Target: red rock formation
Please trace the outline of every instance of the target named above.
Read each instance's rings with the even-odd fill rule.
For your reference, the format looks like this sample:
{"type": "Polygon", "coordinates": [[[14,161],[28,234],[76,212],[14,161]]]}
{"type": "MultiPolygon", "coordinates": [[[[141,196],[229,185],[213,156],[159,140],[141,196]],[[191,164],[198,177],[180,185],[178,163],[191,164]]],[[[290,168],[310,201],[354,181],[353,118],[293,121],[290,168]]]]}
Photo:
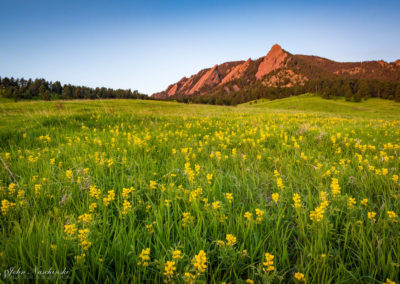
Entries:
{"type": "Polygon", "coordinates": [[[186,89],[192,85],[194,83],[195,79],[195,78],[197,74],[196,75],[192,75],[187,81],[186,80],[182,87],[182,89],[186,89]]]}
{"type": "Polygon", "coordinates": [[[188,94],[192,94],[198,91],[202,88],[206,86],[218,84],[220,81],[218,70],[218,65],[215,65],[215,66],[206,72],[190,90],[188,93],[188,94]]]}
{"type": "Polygon", "coordinates": [[[240,90],[239,85],[238,87],[235,83],[235,85],[233,85],[233,89],[235,92],[240,90]]]}
{"type": "Polygon", "coordinates": [[[227,83],[237,78],[240,78],[245,71],[246,71],[249,66],[251,62],[251,61],[250,57],[247,61],[242,64],[240,64],[235,67],[224,77],[220,83],[220,85],[226,84],[227,83]]]}
{"type": "Polygon", "coordinates": [[[168,90],[167,91],[167,95],[170,96],[175,95],[177,93],[178,87],[178,83],[176,83],[168,90]]]}
{"type": "Polygon", "coordinates": [[[274,87],[287,87],[304,85],[306,81],[315,79],[328,78],[332,78],[332,75],[348,78],[373,79],[385,81],[400,81],[400,60],[389,63],[382,61],[348,62],[337,62],[316,56],[302,55],[294,55],[289,53],[282,49],[279,45],[275,44],[271,49],[266,56],[254,60],[226,62],[200,71],[189,78],[184,77],[176,83],[171,85],[164,91],[153,94],[153,98],[167,98],[177,96],[189,96],[194,94],[199,95],[210,93],[231,93],[236,92],[241,89],[250,89],[260,83],[265,86],[274,87]],[[236,84],[232,86],[232,81],[239,79],[236,84]]]}
{"type": "Polygon", "coordinates": [[[282,50],[282,48],[277,44],[275,44],[264,58],[263,60],[260,64],[257,71],[256,76],[257,79],[260,79],[265,75],[276,69],[283,67],[284,61],[288,55],[289,54],[282,50]]]}
{"type": "Polygon", "coordinates": [[[384,67],[387,65],[388,65],[388,63],[382,60],[380,60],[376,62],[381,66],[384,67]]]}
{"type": "Polygon", "coordinates": [[[176,83],[169,86],[165,92],[166,92],[167,96],[172,96],[178,93],[180,90],[182,86],[188,79],[185,77],[184,77],[176,83]]]}

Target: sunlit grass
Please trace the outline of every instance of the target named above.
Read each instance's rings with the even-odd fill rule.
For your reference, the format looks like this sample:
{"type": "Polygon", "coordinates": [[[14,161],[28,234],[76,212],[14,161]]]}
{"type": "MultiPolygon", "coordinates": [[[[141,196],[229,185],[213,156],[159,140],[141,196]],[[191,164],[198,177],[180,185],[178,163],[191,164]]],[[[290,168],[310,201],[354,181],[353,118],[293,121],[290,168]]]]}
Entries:
{"type": "MultiPolygon", "coordinates": [[[[323,113],[321,109],[285,109],[283,101],[275,111],[268,103],[235,107],[220,107],[148,101],[107,100],[103,101],[7,102],[0,105],[0,167],[1,205],[0,264],[3,269],[18,267],[30,271],[36,267],[59,270],[68,269],[70,280],[80,282],[182,282],[239,283],[252,280],[256,283],[277,282],[344,283],[348,282],[377,283],[400,280],[399,181],[400,119],[395,112],[389,113],[386,101],[374,109],[376,118],[362,110],[323,113]]],[[[302,105],[312,105],[304,96],[302,105]]],[[[367,101],[359,106],[367,107],[367,101]]]]}

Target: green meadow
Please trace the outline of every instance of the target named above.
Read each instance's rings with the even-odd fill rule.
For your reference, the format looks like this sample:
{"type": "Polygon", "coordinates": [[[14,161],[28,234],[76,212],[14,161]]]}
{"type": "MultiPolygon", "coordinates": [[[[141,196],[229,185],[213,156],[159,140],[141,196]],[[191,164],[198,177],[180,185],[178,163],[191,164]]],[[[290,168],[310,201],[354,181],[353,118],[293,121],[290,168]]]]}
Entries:
{"type": "Polygon", "coordinates": [[[22,103],[0,98],[0,265],[1,281],[28,282],[129,283],[370,283],[394,283],[400,281],[400,155],[400,103],[386,100],[370,99],[359,103],[347,102],[343,99],[329,100],[308,94],[274,101],[260,100],[233,107],[186,104],[170,102],[131,100],[27,101],[22,103]]]}

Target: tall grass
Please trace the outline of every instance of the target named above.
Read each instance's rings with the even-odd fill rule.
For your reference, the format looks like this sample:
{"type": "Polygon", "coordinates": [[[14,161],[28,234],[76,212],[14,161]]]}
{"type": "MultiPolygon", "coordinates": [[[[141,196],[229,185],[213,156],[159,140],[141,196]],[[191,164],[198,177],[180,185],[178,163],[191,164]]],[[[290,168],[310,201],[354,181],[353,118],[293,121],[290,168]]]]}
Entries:
{"type": "MultiPolygon", "coordinates": [[[[308,112],[256,111],[246,107],[232,108],[181,105],[155,102],[132,102],[117,101],[82,105],[72,101],[61,107],[40,102],[3,106],[2,117],[11,116],[10,125],[0,128],[0,178],[2,209],[0,220],[0,264],[4,272],[13,267],[27,271],[68,269],[68,280],[85,283],[98,282],[205,282],[214,283],[275,282],[344,283],[348,282],[375,283],[400,280],[400,230],[399,218],[391,212],[399,214],[399,181],[400,119],[383,120],[308,112]],[[205,269],[199,269],[194,258],[202,249],[206,254],[205,269]],[[324,206],[319,220],[311,220],[310,215],[318,206],[324,206]],[[265,253],[273,254],[273,269],[267,270],[265,253]],[[167,261],[174,261],[172,275],[167,273],[167,261]],[[338,179],[339,194],[335,194],[334,178],[338,179]],[[173,259],[173,252],[180,250],[182,257],[173,259]],[[149,261],[141,252],[150,248],[149,261]],[[294,193],[301,198],[295,207],[294,193]],[[280,195],[276,203],[271,196],[276,193],[280,195]],[[377,213],[372,219],[368,211],[377,213]]],[[[43,275],[33,274],[27,278],[44,279],[43,275]]],[[[52,280],[62,277],[51,275],[52,280]]]]}

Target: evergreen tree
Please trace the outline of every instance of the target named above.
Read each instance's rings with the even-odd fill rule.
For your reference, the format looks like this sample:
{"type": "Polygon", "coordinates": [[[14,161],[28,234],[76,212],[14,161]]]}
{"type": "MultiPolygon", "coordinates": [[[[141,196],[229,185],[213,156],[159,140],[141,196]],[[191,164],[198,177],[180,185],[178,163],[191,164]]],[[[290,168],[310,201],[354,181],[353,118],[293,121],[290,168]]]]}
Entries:
{"type": "Polygon", "coordinates": [[[51,97],[49,90],[45,90],[43,94],[42,92],[42,96],[43,100],[50,101],[51,97]]]}
{"type": "Polygon", "coordinates": [[[363,98],[367,98],[370,97],[370,93],[369,86],[366,80],[361,80],[359,84],[359,88],[357,92],[358,93],[357,97],[363,98]]]}
{"type": "Polygon", "coordinates": [[[40,85],[39,90],[39,96],[43,98],[44,99],[45,92],[48,90],[46,89],[45,85],[41,84],[43,85],[40,85]]]}
{"type": "Polygon", "coordinates": [[[359,89],[354,96],[353,100],[355,101],[353,102],[361,102],[362,98],[363,98],[363,94],[361,90],[359,89]]]}
{"type": "Polygon", "coordinates": [[[62,93],[62,98],[65,99],[71,99],[72,97],[72,89],[70,85],[64,85],[64,87],[62,93]]]}
{"type": "Polygon", "coordinates": [[[400,102],[400,84],[397,84],[397,86],[394,99],[395,99],[396,102],[400,102]]]}
{"type": "Polygon", "coordinates": [[[53,83],[52,86],[52,92],[57,94],[61,94],[62,92],[62,87],[60,82],[58,81],[57,81],[53,83]]]}
{"type": "Polygon", "coordinates": [[[347,101],[351,101],[352,97],[353,97],[353,93],[349,84],[346,84],[344,88],[344,93],[346,102],[347,101]]]}

